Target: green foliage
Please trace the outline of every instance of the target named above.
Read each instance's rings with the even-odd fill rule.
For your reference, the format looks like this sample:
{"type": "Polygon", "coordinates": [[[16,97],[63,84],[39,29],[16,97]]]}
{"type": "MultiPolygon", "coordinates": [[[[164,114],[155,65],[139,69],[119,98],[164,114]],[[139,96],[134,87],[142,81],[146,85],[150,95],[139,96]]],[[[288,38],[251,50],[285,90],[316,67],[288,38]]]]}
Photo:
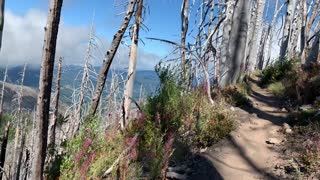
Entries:
{"type": "Polygon", "coordinates": [[[240,86],[230,86],[223,89],[222,90],[221,92],[224,98],[224,99],[227,103],[232,105],[238,107],[250,106],[251,105],[251,101],[250,100],[247,96],[248,91],[247,87],[242,86],[238,85],[240,86]]]}
{"type": "MultiPolygon", "coordinates": [[[[189,99],[187,96],[183,97],[182,94],[182,89],[177,83],[174,79],[174,74],[171,73],[167,67],[163,69],[158,69],[159,78],[161,83],[157,95],[148,98],[146,105],[144,107],[145,119],[142,125],[133,125],[138,127],[142,126],[143,133],[140,139],[139,144],[139,158],[143,160],[145,168],[146,167],[149,169],[151,177],[156,178],[160,176],[161,169],[165,166],[163,160],[166,153],[164,149],[165,137],[169,131],[173,129],[177,129],[181,126],[182,122],[182,116],[184,112],[189,110],[188,104],[184,103],[189,99]]],[[[171,151],[170,147],[167,151],[171,151]]]]}
{"type": "Polygon", "coordinates": [[[295,127],[295,131],[303,138],[305,142],[303,143],[302,144],[301,149],[299,152],[299,159],[302,164],[303,164],[307,171],[307,173],[309,173],[317,171],[320,165],[320,118],[313,118],[316,112],[312,111],[303,111],[300,115],[300,122],[295,124],[299,125],[295,127]]]}
{"type": "Polygon", "coordinates": [[[199,91],[184,93],[183,88],[174,79],[175,75],[166,68],[162,69],[158,69],[159,76],[161,84],[156,95],[148,98],[146,103],[143,107],[143,114],[137,119],[131,120],[123,134],[113,128],[104,134],[99,133],[98,128],[98,119],[93,117],[86,120],[87,124],[81,129],[81,133],[71,141],[67,142],[66,150],[61,167],[61,179],[79,179],[83,178],[100,179],[103,174],[127,147],[134,142],[132,149],[121,159],[119,164],[112,173],[110,178],[115,179],[120,178],[118,171],[121,171],[121,178],[130,179],[139,179],[142,175],[142,171],[147,174],[149,179],[157,179],[162,176],[163,169],[168,165],[170,158],[177,146],[175,143],[177,139],[181,140],[179,133],[184,134],[188,131],[195,132],[187,139],[191,139],[191,143],[184,141],[180,141],[184,145],[210,146],[225,136],[233,129],[233,122],[230,113],[224,110],[222,105],[213,105],[208,102],[206,97],[199,91]],[[138,133],[140,134],[137,139],[133,138],[138,133]]]}
{"type": "Polygon", "coordinates": [[[269,66],[262,71],[260,82],[260,85],[264,86],[268,85],[273,82],[278,81],[284,78],[288,73],[288,72],[292,71],[295,66],[297,63],[297,61],[296,60],[292,60],[284,59],[276,62],[270,66],[269,66]]]}
{"type": "MultiPolygon", "coordinates": [[[[320,162],[320,135],[318,132],[318,134],[311,136],[308,143],[303,146],[303,150],[300,156],[301,160],[301,162],[305,165],[307,172],[314,172],[319,170],[320,162]]],[[[318,123],[317,128],[318,126],[318,131],[320,131],[320,127],[318,123]]]]}
{"type": "Polygon", "coordinates": [[[285,89],[286,91],[286,89],[282,82],[273,82],[275,83],[270,83],[272,84],[268,85],[267,89],[271,92],[276,96],[280,97],[284,97],[286,92],[285,89]]]}
{"type": "MultiPolygon", "coordinates": [[[[317,119],[313,119],[314,115],[318,112],[316,110],[312,109],[308,110],[305,110],[293,112],[291,114],[289,117],[290,117],[290,119],[289,123],[293,125],[300,126],[307,126],[314,121],[317,121],[317,119]]],[[[318,120],[319,122],[320,124],[320,120],[318,120]]]]}
{"type": "Polygon", "coordinates": [[[198,119],[196,123],[195,131],[196,130],[195,142],[198,146],[207,147],[212,145],[220,140],[230,133],[234,128],[234,123],[231,114],[223,109],[222,106],[218,105],[213,106],[213,107],[208,104],[204,104],[206,105],[202,105],[200,111],[198,119]]]}
{"type": "Polygon", "coordinates": [[[162,162],[164,153],[163,150],[163,142],[165,134],[165,132],[162,132],[160,126],[157,126],[154,121],[150,119],[146,119],[146,120],[143,125],[143,133],[139,141],[138,147],[139,157],[138,157],[141,162],[143,162],[145,168],[146,167],[147,167],[150,174],[150,178],[158,178],[160,174],[160,172],[163,166],[162,162]]]}
{"type": "MultiPolygon", "coordinates": [[[[145,119],[142,126],[139,120],[131,127],[142,127],[143,133],[139,141],[139,159],[144,162],[144,167],[149,170],[152,179],[160,176],[161,169],[165,166],[165,162],[163,162],[167,153],[177,148],[183,144],[202,146],[209,146],[216,142],[227,135],[234,128],[232,119],[230,113],[223,110],[224,105],[213,105],[209,103],[205,95],[200,91],[195,91],[187,93],[183,93],[183,88],[174,79],[174,73],[172,73],[167,69],[158,70],[161,84],[157,94],[153,97],[148,98],[148,100],[144,108],[145,119]],[[168,138],[171,132],[175,132],[176,138],[179,138],[179,143],[175,143],[174,147],[168,147],[166,144],[168,138]],[[188,137],[181,137],[177,134],[184,134],[189,131],[194,133],[188,137]]],[[[136,130],[130,134],[133,134],[138,130],[136,130]]]]}
{"type": "MultiPolygon", "coordinates": [[[[61,179],[77,179],[88,178],[99,179],[103,174],[112,164],[120,154],[123,150],[124,135],[119,134],[121,133],[114,129],[110,130],[104,134],[99,133],[98,119],[94,117],[89,117],[86,122],[89,122],[82,127],[80,134],[73,139],[67,143],[66,152],[61,167],[61,179]]],[[[111,175],[114,179],[116,176],[116,167],[111,175]]]]}
{"type": "Polygon", "coordinates": [[[168,74],[166,78],[164,74],[169,72],[165,72],[166,70],[165,71],[161,73],[160,78],[161,83],[160,87],[159,92],[156,96],[148,98],[147,103],[144,109],[147,115],[152,116],[149,118],[156,120],[157,118],[164,122],[162,123],[161,124],[162,128],[167,129],[165,128],[173,126],[177,127],[181,124],[179,117],[181,116],[182,112],[182,106],[183,98],[181,97],[182,89],[182,88],[177,85],[173,78],[173,77],[168,74]],[[160,114],[160,117],[156,117],[159,116],[160,114]]]}
{"type": "Polygon", "coordinates": [[[295,133],[292,138],[294,138],[294,145],[298,155],[297,159],[306,169],[307,173],[316,172],[320,164],[320,118],[315,116],[318,111],[311,109],[309,110],[305,110],[294,113],[291,117],[291,124],[295,125],[294,130],[295,133]]]}
{"type": "Polygon", "coordinates": [[[2,119],[0,121],[0,136],[4,136],[5,134],[5,128],[8,122],[11,122],[10,125],[9,135],[8,140],[9,141],[13,140],[15,135],[15,131],[13,127],[12,121],[14,118],[14,117],[8,114],[4,113],[2,116],[2,119]]]}

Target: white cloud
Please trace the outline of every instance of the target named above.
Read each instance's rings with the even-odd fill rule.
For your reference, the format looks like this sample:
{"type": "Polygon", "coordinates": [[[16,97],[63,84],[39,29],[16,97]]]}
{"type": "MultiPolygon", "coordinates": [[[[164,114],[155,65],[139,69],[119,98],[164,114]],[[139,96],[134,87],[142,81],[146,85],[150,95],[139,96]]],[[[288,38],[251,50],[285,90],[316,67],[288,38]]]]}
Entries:
{"type": "MultiPolygon", "coordinates": [[[[31,9],[22,15],[16,14],[9,10],[6,11],[5,16],[5,21],[3,39],[0,55],[0,65],[8,64],[10,66],[20,65],[27,62],[30,65],[38,66],[41,62],[42,49],[44,37],[44,29],[47,19],[47,13],[36,9],[31,9]]],[[[64,64],[83,64],[89,35],[89,26],[72,26],[65,24],[62,19],[58,35],[57,50],[56,56],[64,56],[64,64]]],[[[155,55],[149,53],[145,53],[143,50],[139,50],[138,57],[139,57],[137,67],[139,69],[153,69],[154,65],[158,62],[159,58],[155,55]]],[[[115,67],[120,68],[126,67],[128,63],[128,56],[129,52],[128,48],[121,47],[118,51],[114,64],[115,67]]],[[[101,64],[104,53],[109,46],[109,41],[103,38],[100,38],[99,50],[94,51],[95,60],[92,62],[96,65],[101,64]]]]}
{"type": "MultiPolygon", "coordinates": [[[[44,28],[46,24],[47,17],[46,13],[35,9],[31,9],[23,15],[18,15],[9,10],[6,12],[2,47],[0,57],[1,64],[6,63],[10,65],[20,65],[26,62],[31,65],[39,65],[41,62],[42,49],[44,37],[44,28]]],[[[62,22],[60,26],[56,56],[65,56],[69,63],[75,63],[78,59],[83,57],[83,53],[85,49],[88,36],[87,37],[88,32],[87,27],[75,27],[67,26],[62,22]]]]}

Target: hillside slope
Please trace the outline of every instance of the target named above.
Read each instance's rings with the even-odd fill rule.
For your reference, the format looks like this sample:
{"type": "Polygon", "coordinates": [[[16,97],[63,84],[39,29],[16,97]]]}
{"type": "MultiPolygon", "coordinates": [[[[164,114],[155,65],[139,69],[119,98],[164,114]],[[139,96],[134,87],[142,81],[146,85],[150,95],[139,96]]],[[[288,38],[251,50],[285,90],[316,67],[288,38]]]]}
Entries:
{"type": "MultiPolygon", "coordinates": [[[[12,111],[18,108],[18,99],[20,91],[20,86],[9,83],[5,83],[4,100],[4,111],[12,111]]],[[[25,86],[24,85],[23,89],[22,106],[23,110],[29,111],[30,110],[34,110],[36,106],[37,100],[37,89],[25,86]]],[[[1,80],[0,82],[0,86],[2,89],[2,85],[3,83],[1,80]]],[[[0,94],[1,96],[1,92],[0,90],[0,94]]]]}

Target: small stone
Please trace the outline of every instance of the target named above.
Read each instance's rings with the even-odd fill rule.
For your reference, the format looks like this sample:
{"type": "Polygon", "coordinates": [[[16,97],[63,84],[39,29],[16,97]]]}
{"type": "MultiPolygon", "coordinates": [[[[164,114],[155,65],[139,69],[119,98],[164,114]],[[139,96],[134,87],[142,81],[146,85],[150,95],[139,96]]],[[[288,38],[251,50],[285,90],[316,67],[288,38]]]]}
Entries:
{"type": "Polygon", "coordinates": [[[313,108],[312,105],[308,104],[309,105],[304,105],[298,108],[304,111],[309,110],[313,108]]]}
{"type": "Polygon", "coordinates": [[[287,110],[284,108],[281,109],[282,112],[286,112],[287,110]]]}
{"type": "Polygon", "coordinates": [[[282,125],[284,129],[290,129],[291,128],[289,124],[285,123],[282,125]]]}
{"type": "Polygon", "coordinates": [[[275,169],[284,169],[284,167],[283,166],[278,164],[278,165],[275,166],[275,169]]]}
{"type": "Polygon", "coordinates": [[[206,148],[200,149],[200,153],[203,153],[207,151],[207,146],[206,148]]]}
{"type": "Polygon", "coordinates": [[[285,129],[285,133],[290,134],[293,132],[292,129],[288,128],[289,129],[285,129]]]}
{"type": "Polygon", "coordinates": [[[281,140],[280,140],[276,138],[269,138],[266,142],[267,144],[278,145],[281,143],[281,140]]]}
{"type": "Polygon", "coordinates": [[[235,108],[233,107],[230,108],[231,111],[235,111],[235,108]]]}

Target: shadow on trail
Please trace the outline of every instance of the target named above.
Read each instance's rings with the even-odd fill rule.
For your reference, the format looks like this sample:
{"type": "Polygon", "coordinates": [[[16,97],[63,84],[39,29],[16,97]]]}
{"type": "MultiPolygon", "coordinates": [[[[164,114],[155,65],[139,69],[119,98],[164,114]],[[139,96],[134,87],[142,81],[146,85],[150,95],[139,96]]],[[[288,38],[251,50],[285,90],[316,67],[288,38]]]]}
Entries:
{"type": "Polygon", "coordinates": [[[194,171],[194,173],[190,175],[187,179],[190,180],[224,180],[224,179],[213,164],[212,165],[212,161],[209,158],[204,155],[200,154],[194,154],[193,160],[194,160],[193,164],[191,167],[192,171],[194,171]]]}
{"type": "MultiPolygon", "coordinates": [[[[277,179],[279,178],[275,175],[262,168],[258,167],[258,165],[249,157],[247,155],[243,147],[239,144],[236,141],[232,136],[230,136],[225,140],[227,141],[237,150],[239,154],[250,166],[253,169],[258,173],[264,176],[264,180],[265,178],[272,179],[277,179]]],[[[219,159],[218,159],[214,157],[208,153],[205,153],[205,156],[209,158],[212,162],[213,161],[223,164],[223,165],[235,170],[242,171],[250,173],[250,171],[249,170],[237,167],[231,164],[228,164],[219,159]]],[[[259,178],[261,178],[260,176],[259,178]]]]}
{"type": "Polygon", "coordinates": [[[263,91],[258,85],[258,81],[253,79],[249,80],[256,85],[255,88],[252,88],[250,95],[249,95],[253,102],[253,106],[249,106],[241,108],[251,114],[256,114],[258,118],[264,119],[269,121],[276,125],[277,125],[281,126],[285,121],[286,123],[287,118],[283,116],[277,116],[274,114],[280,114],[284,112],[282,112],[278,113],[276,109],[281,109],[284,103],[282,99],[271,95],[266,95],[259,92],[263,92],[263,91]],[[261,106],[269,107],[276,110],[274,111],[275,112],[262,110],[258,107],[261,106]]]}
{"type": "Polygon", "coordinates": [[[186,179],[189,180],[222,180],[224,179],[212,162],[204,153],[200,153],[192,151],[191,149],[192,148],[187,145],[182,144],[181,142],[177,141],[175,145],[175,150],[171,158],[170,163],[170,167],[185,167],[180,171],[175,172],[177,173],[186,175],[186,179]]]}
{"type": "Polygon", "coordinates": [[[256,114],[258,118],[259,118],[270,121],[271,122],[276,125],[281,126],[285,121],[286,123],[287,118],[282,116],[276,116],[271,113],[268,113],[261,110],[255,107],[243,107],[242,109],[246,111],[251,114],[256,114]]]}

